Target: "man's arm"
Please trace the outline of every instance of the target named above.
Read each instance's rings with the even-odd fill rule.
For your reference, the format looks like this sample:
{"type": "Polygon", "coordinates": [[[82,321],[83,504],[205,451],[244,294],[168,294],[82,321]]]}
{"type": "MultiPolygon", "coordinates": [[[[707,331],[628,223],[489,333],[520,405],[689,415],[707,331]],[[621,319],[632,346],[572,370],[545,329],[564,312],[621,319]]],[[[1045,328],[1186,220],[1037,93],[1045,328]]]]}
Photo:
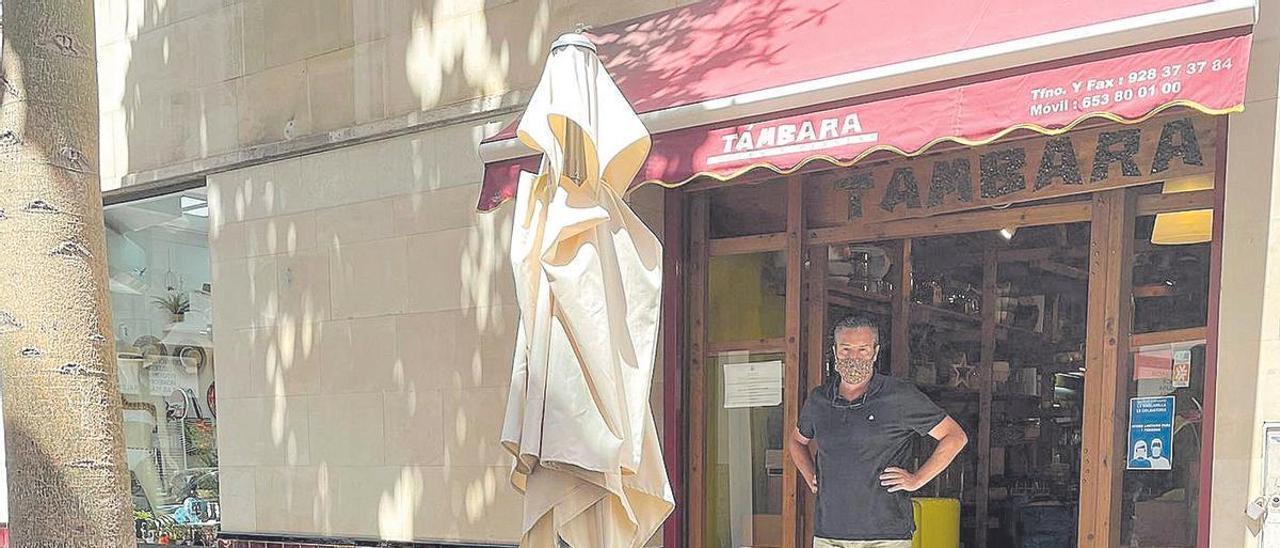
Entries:
{"type": "Polygon", "coordinates": [[[903,469],[894,467],[887,468],[880,476],[881,485],[887,487],[889,492],[902,491],[915,492],[941,473],[967,444],[968,440],[966,432],[948,415],[928,433],[939,442],[929,459],[917,470],[913,473],[903,469]]]}
{"type": "Polygon", "coordinates": [[[813,493],[817,493],[818,486],[813,458],[809,449],[810,439],[801,434],[798,428],[794,428],[792,433],[787,442],[788,448],[793,462],[813,493]]]}

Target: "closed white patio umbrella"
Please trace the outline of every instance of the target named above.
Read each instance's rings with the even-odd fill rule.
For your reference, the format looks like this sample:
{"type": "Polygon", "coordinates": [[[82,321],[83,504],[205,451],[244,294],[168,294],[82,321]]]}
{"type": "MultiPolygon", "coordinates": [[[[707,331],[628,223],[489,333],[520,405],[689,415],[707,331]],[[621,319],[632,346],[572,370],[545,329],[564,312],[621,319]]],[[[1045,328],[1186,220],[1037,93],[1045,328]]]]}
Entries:
{"type": "Polygon", "coordinates": [[[662,273],[660,242],[622,199],[650,148],[649,134],[600,62],[590,41],[581,34],[567,34],[556,41],[540,82],[517,129],[521,141],[544,154],[539,174],[523,174],[516,196],[511,251],[521,317],[502,443],[515,457],[511,481],[525,496],[522,547],[556,547],[557,537],[575,548],[640,547],[657,531],[674,506],[649,402],[659,323],[662,273]]]}

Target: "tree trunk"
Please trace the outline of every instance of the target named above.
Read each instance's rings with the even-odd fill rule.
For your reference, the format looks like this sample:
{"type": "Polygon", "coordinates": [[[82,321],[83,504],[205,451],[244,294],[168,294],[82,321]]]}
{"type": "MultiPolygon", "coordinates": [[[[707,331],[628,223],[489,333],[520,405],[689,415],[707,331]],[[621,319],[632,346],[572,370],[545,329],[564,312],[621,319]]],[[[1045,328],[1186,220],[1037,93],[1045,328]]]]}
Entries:
{"type": "Polygon", "coordinates": [[[121,422],[122,414],[109,307],[103,217],[98,169],[98,112],[93,0],[4,0],[0,93],[0,362],[3,366],[3,395],[11,541],[14,546],[122,547],[135,545],[121,422]]]}

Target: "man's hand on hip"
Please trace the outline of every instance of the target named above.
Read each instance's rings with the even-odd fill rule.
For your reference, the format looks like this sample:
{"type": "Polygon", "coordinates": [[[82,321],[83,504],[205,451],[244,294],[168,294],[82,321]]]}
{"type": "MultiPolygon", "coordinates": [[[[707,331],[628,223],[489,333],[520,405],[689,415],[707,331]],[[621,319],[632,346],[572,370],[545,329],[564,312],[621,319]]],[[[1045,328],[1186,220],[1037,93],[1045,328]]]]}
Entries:
{"type": "Polygon", "coordinates": [[[885,487],[890,492],[902,491],[913,492],[923,487],[926,481],[911,472],[901,468],[893,467],[889,467],[879,476],[880,484],[885,487]]]}

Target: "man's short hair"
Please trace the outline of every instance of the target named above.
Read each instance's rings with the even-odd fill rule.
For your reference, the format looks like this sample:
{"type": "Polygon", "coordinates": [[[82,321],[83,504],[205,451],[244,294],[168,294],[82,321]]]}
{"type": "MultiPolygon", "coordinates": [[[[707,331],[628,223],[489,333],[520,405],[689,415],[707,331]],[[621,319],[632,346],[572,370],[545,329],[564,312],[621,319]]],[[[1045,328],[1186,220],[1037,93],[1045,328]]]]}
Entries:
{"type": "Polygon", "coordinates": [[[879,327],[877,323],[865,316],[857,314],[851,314],[841,319],[834,325],[831,333],[833,340],[835,336],[840,330],[864,328],[870,329],[876,336],[877,344],[879,341],[879,327]]]}

